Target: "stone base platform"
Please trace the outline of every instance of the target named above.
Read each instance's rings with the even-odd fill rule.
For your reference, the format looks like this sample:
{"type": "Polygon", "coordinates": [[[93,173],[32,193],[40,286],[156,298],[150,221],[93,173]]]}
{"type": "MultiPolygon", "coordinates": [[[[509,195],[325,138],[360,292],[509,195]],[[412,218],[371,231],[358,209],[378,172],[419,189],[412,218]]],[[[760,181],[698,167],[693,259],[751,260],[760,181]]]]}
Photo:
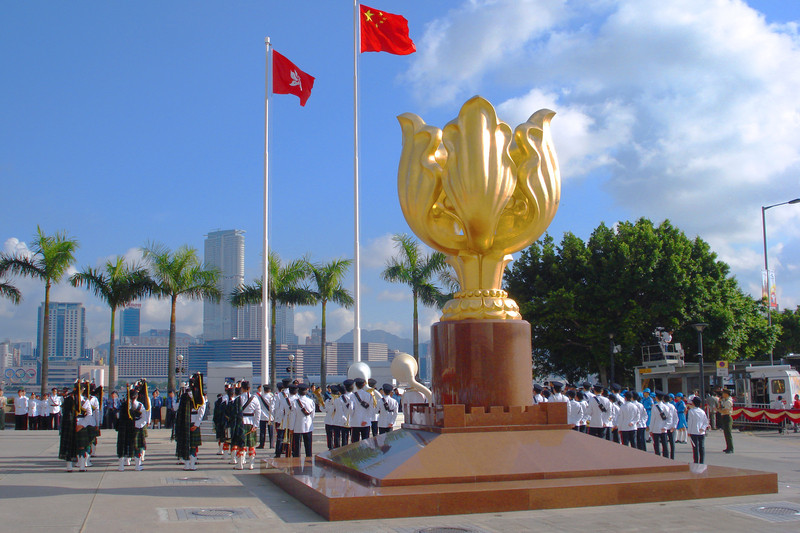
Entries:
{"type": "Polygon", "coordinates": [[[567,429],[553,429],[505,432],[436,433],[411,429],[402,429],[317,455],[313,458],[269,459],[261,463],[262,474],[328,520],[344,520],[422,516],[590,506],[746,495],[778,492],[777,474],[748,470],[681,463],[567,429]]]}

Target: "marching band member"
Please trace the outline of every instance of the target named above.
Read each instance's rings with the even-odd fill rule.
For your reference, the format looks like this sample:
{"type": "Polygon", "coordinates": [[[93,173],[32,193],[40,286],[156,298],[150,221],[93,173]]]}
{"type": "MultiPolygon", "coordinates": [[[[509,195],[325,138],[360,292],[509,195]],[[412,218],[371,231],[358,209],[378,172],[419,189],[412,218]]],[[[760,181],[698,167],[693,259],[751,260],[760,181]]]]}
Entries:
{"type": "Polygon", "coordinates": [[[52,429],[58,430],[61,425],[61,417],[63,398],[59,396],[57,388],[53,387],[51,393],[49,401],[50,406],[51,418],[52,420],[50,425],[52,429]]]}
{"type": "Polygon", "coordinates": [[[245,453],[250,457],[249,468],[253,470],[256,456],[255,448],[257,444],[258,434],[258,422],[261,416],[261,407],[260,400],[250,392],[250,384],[247,380],[240,383],[241,393],[234,403],[235,407],[235,415],[234,428],[231,435],[232,444],[237,453],[235,469],[243,470],[245,461],[245,453]]]}
{"type": "Polygon", "coordinates": [[[190,378],[188,387],[181,394],[179,406],[175,421],[176,456],[186,462],[183,470],[196,470],[197,453],[202,442],[200,426],[206,409],[206,404],[203,392],[203,385],[202,374],[198,372],[190,378]]]}
{"type": "Polygon", "coordinates": [[[332,417],[332,424],[334,427],[334,448],[345,446],[349,443],[350,429],[350,415],[352,411],[352,402],[348,396],[346,387],[348,383],[352,390],[353,383],[352,380],[345,380],[344,384],[336,386],[336,390],[338,394],[334,401],[334,413],[332,417]]]}
{"type": "Polygon", "coordinates": [[[355,379],[355,384],[357,389],[353,394],[353,410],[351,416],[351,441],[356,442],[369,437],[370,425],[372,417],[372,397],[364,389],[366,381],[361,377],[355,379]]]}
{"type": "Polygon", "coordinates": [[[66,468],[67,472],[72,472],[74,463],[78,461],[77,449],[76,418],[80,406],[76,402],[72,393],[68,393],[62,402],[63,412],[61,423],[61,427],[59,447],[59,458],[66,461],[66,468]]]}
{"type": "Polygon", "coordinates": [[[335,441],[334,438],[335,427],[333,421],[335,410],[334,402],[339,397],[338,392],[338,387],[335,385],[328,385],[323,401],[320,405],[321,410],[325,413],[325,419],[324,420],[327,446],[329,450],[339,446],[334,446],[335,441]]]}
{"type": "Polygon", "coordinates": [[[284,450],[284,438],[288,425],[288,419],[292,406],[289,397],[289,390],[288,385],[290,385],[291,380],[285,378],[283,381],[277,384],[278,393],[275,400],[275,429],[276,433],[275,452],[275,458],[280,457],[284,450]]]}
{"type": "Polygon", "coordinates": [[[372,397],[372,408],[373,414],[370,423],[372,437],[377,436],[379,427],[378,420],[379,413],[378,412],[378,403],[381,399],[381,395],[376,387],[377,381],[373,378],[367,379],[368,386],[367,390],[372,397]]]}
{"type": "Polygon", "coordinates": [[[399,404],[391,395],[393,388],[391,384],[385,383],[381,389],[381,398],[378,403],[377,409],[378,413],[378,434],[384,434],[392,431],[398,414],[399,404]]]}
{"type": "Polygon", "coordinates": [[[269,425],[271,418],[271,408],[266,396],[268,387],[270,386],[264,385],[259,387],[256,393],[261,404],[261,414],[259,422],[259,436],[257,449],[264,449],[267,435],[267,426],[269,425]]]}
{"type": "Polygon", "coordinates": [[[88,392],[88,397],[92,407],[92,415],[88,429],[91,429],[92,439],[89,458],[87,461],[87,466],[92,466],[91,459],[95,455],[97,444],[97,439],[100,434],[100,426],[102,415],[102,410],[100,401],[98,395],[102,395],[102,387],[96,387],[94,383],[87,382],[88,392]]]}
{"type": "Polygon", "coordinates": [[[294,417],[293,432],[293,457],[300,457],[300,445],[301,439],[305,450],[306,457],[312,457],[312,438],[313,422],[315,410],[315,404],[313,400],[306,395],[309,387],[305,384],[298,385],[298,395],[295,401],[294,417]]]}
{"type": "Polygon", "coordinates": [[[92,437],[89,425],[93,416],[91,403],[90,400],[82,395],[80,381],[76,382],[76,389],[74,393],[78,407],[76,415],[76,449],[79,471],[86,471],[91,443],[92,437]]]}

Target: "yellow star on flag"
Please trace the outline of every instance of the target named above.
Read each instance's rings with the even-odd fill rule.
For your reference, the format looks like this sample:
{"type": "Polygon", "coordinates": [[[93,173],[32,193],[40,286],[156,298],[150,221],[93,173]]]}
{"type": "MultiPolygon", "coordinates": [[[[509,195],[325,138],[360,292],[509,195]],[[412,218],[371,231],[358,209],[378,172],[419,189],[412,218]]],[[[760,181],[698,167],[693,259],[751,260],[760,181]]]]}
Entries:
{"type": "Polygon", "coordinates": [[[372,17],[374,14],[370,11],[366,11],[364,14],[368,22],[372,22],[372,17]]]}

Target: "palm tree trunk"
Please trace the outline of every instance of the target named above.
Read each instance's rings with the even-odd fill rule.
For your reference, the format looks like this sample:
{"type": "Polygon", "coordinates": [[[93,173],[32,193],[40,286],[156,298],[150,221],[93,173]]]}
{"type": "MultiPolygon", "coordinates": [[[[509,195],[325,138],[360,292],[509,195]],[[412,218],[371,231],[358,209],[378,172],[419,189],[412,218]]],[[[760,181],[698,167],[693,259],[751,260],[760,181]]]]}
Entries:
{"type": "Polygon", "coordinates": [[[42,359],[41,368],[41,394],[43,396],[47,392],[49,367],[49,333],[50,311],[49,307],[51,282],[49,277],[46,282],[46,289],[44,307],[42,330],[41,351],[40,355],[42,359]]]}
{"type": "Polygon", "coordinates": [[[115,349],[115,315],[116,307],[111,305],[111,325],[110,330],[109,353],[108,361],[109,369],[109,383],[108,390],[114,390],[116,386],[116,382],[115,349]]]}
{"type": "Polygon", "coordinates": [[[270,383],[274,388],[276,384],[276,370],[277,366],[276,359],[276,313],[277,304],[276,300],[272,299],[271,298],[270,305],[271,312],[270,313],[270,364],[269,375],[270,383]]]}
{"type": "Polygon", "coordinates": [[[412,290],[413,300],[413,330],[412,334],[413,338],[413,355],[419,366],[419,346],[418,323],[418,295],[416,290],[412,290]]]}
{"type": "Polygon", "coordinates": [[[321,349],[320,372],[320,386],[322,391],[326,390],[327,365],[326,354],[326,301],[323,299],[322,304],[321,333],[321,349]]]}
{"type": "Polygon", "coordinates": [[[168,355],[168,391],[176,392],[176,326],[176,309],[177,295],[173,294],[171,298],[171,308],[168,355]]]}

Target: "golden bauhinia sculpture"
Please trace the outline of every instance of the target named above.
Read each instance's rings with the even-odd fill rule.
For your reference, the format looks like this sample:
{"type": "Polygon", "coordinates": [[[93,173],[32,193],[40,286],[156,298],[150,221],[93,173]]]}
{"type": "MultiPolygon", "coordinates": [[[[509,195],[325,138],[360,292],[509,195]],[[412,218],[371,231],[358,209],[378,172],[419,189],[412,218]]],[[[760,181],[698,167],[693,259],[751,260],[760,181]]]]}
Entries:
{"type": "Polygon", "coordinates": [[[502,275],[512,253],[527,247],[542,235],[553,219],[560,200],[560,173],[550,131],[550,121],[556,113],[547,109],[539,110],[512,132],[509,125],[499,120],[492,105],[482,97],[476,95],[463,105],[457,118],[441,129],[428,125],[417,115],[408,112],[398,117],[403,132],[403,145],[398,174],[398,194],[404,215],[412,231],[429,246],[447,255],[447,261],[456,271],[461,289],[445,306],[441,320],[478,319],[521,319],[518,306],[502,289],[502,275]]]}

